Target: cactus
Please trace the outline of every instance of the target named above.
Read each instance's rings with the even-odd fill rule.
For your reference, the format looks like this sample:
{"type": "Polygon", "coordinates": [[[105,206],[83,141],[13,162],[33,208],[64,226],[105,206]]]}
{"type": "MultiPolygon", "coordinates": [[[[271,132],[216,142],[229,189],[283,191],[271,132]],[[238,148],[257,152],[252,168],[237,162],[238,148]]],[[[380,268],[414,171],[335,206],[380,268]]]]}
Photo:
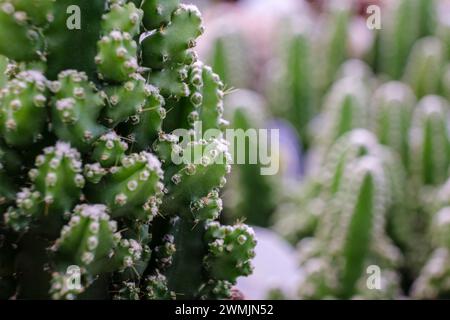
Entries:
{"type": "Polygon", "coordinates": [[[448,101],[450,98],[450,65],[448,64],[446,64],[443,68],[442,73],[442,77],[440,81],[441,86],[440,89],[440,95],[447,99],[448,101]]]}
{"type": "MultiPolygon", "coordinates": [[[[46,32],[44,34],[47,45],[46,55],[47,67],[47,78],[54,81],[62,70],[76,70],[80,72],[85,72],[89,78],[93,80],[97,73],[96,60],[91,58],[97,54],[97,44],[102,34],[101,26],[102,16],[105,12],[105,1],[100,0],[90,1],[77,1],[63,0],[59,1],[47,0],[52,4],[48,14],[52,23],[45,27],[46,32]],[[66,12],[75,12],[73,5],[77,5],[80,10],[81,15],[78,26],[75,18],[74,22],[66,12]],[[79,44],[83,44],[83,50],[79,50],[79,44]]],[[[8,34],[12,35],[13,29],[8,34]]]]}
{"type": "Polygon", "coordinates": [[[448,125],[447,123],[449,108],[447,101],[439,96],[426,96],[420,101],[414,112],[412,126],[410,133],[410,153],[411,173],[414,177],[412,178],[420,185],[439,185],[445,181],[448,173],[449,155],[448,125]]]}
{"type": "Polygon", "coordinates": [[[13,150],[9,148],[2,143],[0,146],[0,175],[1,179],[0,194],[0,209],[3,211],[5,207],[10,201],[14,200],[16,192],[14,182],[10,175],[7,174],[10,172],[16,174],[19,172],[20,162],[20,158],[18,154],[13,150]]]}
{"type": "Polygon", "coordinates": [[[411,261],[411,256],[418,252],[411,249],[415,243],[412,237],[416,236],[415,224],[406,206],[408,191],[403,189],[407,179],[400,157],[386,147],[380,144],[373,133],[365,129],[355,129],[339,137],[328,151],[316,171],[311,172],[307,179],[294,194],[295,198],[284,204],[278,209],[275,229],[285,236],[291,243],[298,243],[301,266],[306,275],[299,288],[299,298],[317,299],[328,298],[392,298],[401,295],[400,275],[397,270],[404,267],[404,261],[411,261]],[[380,266],[381,273],[382,290],[369,290],[366,285],[368,274],[365,270],[372,265],[380,266]]]}
{"type": "Polygon", "coordinates": [[[295,245],[302,239],[313,236],[315,232],[326,203],[321,195],[322,187],[317,177],[307,177],[306,181],[304,181],[292,191],[285,195],[282,203],[277,208],[274,214],[273,225],[273,229],[291,243],[295,245]]]}
{"type": "Polygon", "coordinates": [[[333,81],[340,66],[346,59],[348,47],[349,27],[351,15],[351,4],[348,2],[344,3],[337,1],[330,1],[327,5],[326,10],[327,14],[323,18],[321,25],[316,31],[319,38],[313,50],[313,57],[318,57],[319,61],[323,61],[323,65],[314,70],[315,74],[313,80],[320,96],[323,96],[328,90],[333,81]]]}
{"type": "Polygon", "coordinates": [[[0,56],[0,87],[2,87],[3,88],[6,83],[6,82],[8,79],[6,73],[7,72],[8,60],[6,57],[2,56],[0,56]]]}
{"type": "MultiPolygon", "coordinates": [[[[185,96],[189,95],[189,88],[185,81],[189,70],[188,66],[192,64],[197,59],[196,54],[193,50],[196,44],[196,40],[204,31],[200,13],[196,7],[183,5],[175,9],[172,13],[166,12],[171,16],[164,28],[151,30],[142,35],[141,44],[142,65],[147,68],[152,84],[160,88],[161,92],[166,95],[185,96]]],[[[146,5],[148,12],[155,12],[160,11],[161,7],[160,1],[151,1],[146,5]]],[[[162,5],[162,7],[169,9],[169,5],[162,5]]],[[[166,15],[164,8],[161,15],[166,15]]]]}
{"type": "Polygon", "coordinates": [[[173,1],[86,1],[46,0],[34,1],[8,0],[0,3],[0,55],[0,83],[0,298],[105,299],[230,299],[237,277],[251,274],[255,243],[253,231],[243,224],[224,226],[217,221],[222,209],[220,193],[230,169],[230,156],[227,143],[221,133],[225,123],[222,117],[223,84],[211,68],[198,61],[194,49],[197,37],[203,33],[202,19],[197,7],[173,1]],[[66,22],[71,4],[82,10],[81,28],[70,29],[66,22]],[[217,129],[217,136],[204,139],[194,133],[196,120],[202,122],[204,129],[217,129]],[[73,285],[74,271],[80,285],[73,285]],[[82,43],[84,50],[73,50],[82,43]],[[186,136],[175,129],[186,129],[186,136]]]}
{"type": "MultiPolygon", "coordinates": [[[[393,0],[386,1],[314,1],[314,11],[302,10],[301,19],[291,9],[261,43],[276,43],[272,56],[257,61],[265,64],[265,80],[255,79],[257,83],[269,84],[263,88],[272,114],[290,122],[297,130],[307,151],[304,179],[283,189],[273,221],[273,228],[299,250],[300,267],[305,276],[299,287],[299,298],[387,299],[409,297],[432,299],[450,297],[449,276],[450,250],[448,239],[450,186],[449,169],[448,101],[450,97],[450,30],[446,1],[424,0],[393,0]],[[381,9],[381,30],[367,30],[367,5],[379,5],[381,9]],[[368,284],[372,264],[381,268],[381,288],[373,291],[368,284]]],[[[242,201],[240,189],[249,185],[257,186],[256,180],[232,184],[230,190],[237,191],[238,197],[229,191],[224,194],[228,199],[242,201]]],[[[230,43],[222,42],[222,49],[230,43]]],[[[262,88],[254,87],[260,94],[262,88]]],[[[255,52],[261,48],[249,48],[255,52]]]]}
{"type": "Polygon", "coordinates": [[[47,91],[44,75],[36,70],[20,72],[13,80],[9,81],[3,89],[2,96],[1,124],[0,124],[2,136],[7,144],[17,147],[25,147],[37,141],[42,135],[46,120],[45,112],[41,112],[46,105],[47,99],[47,91]]]}
{"type": "Polygon", "coordinates": [[[411,294],[414,298],[427,299],[448,298],[450,292],[450,288],[448,284],[449,274],[448,265],[450,257],[448,235],[449,229],[450,207],[444,207],[437,212],[436,212],[432,220],[431,228],[433,237],[433,241],[435,248],[427,263],[423,268],[419,276],[416,280],[413,285],[411,294]]]}
{"type": "Polygon", "coordinates": [[[444,48],[444,52],[445,60],[448,60],[450,57],[450,25],[448,20],[444,14],[439,16],[436,22],[436,28],[434,34],[437,37],[442,41],[444,48]]]}
{"type": "Polygon", "coordinates": [[[336,80],[345,78],[350,77],[354,77],[355,79],[360,80],[366,85],[370,88],[372,87],[374,81],[373,77],[374,75],[371,69],[371,66],[361,60],[357,59],[348,59],[341,65],[337,73],[336,80]]]}
{"type": "Polygon", "coordinates": [[[399,0],[389,3],[391,10],[387,10],[388,14],[384,16],[383,30],[378,33],[379,41],[376,61],[379,61],[381,73],[385,73],[395,80],[400,79],[402,75],[411,49],[415,42],[420,36],[422,26],[426,24],[426,19],[421,19],[420,4],[422,0],[399,0]],[[405,32],[406,29],[410,32],[405,32]]]}
{"type": "MultiPolygon", "coordinates": [[[[246,88],[248,89],[253,85],[251,81],[251,60],[248,56],[248,45],[242,34],[237,30],[228,30],[225,32],[218,34],[215,38],[209,53],[209,60],[213,68],[221,78],[225,85],[229,87],[240,88],[246,88]]],[[[229,29],[229,24],[225,28],[229,29]]]]}
{"type": "MultiPolygon", "coordinates": [[[[277,195],[275,191],[277,184],[277,180],[272,176],[266,176],[261,174],[262,164],[256,161],[258,163],[248,163],[251,157],[250,150],[257,150],[262,147],[255,141],[251,139],[246,139],[244,149],[240,150],[238,137],[235,142],[233,153],[236,165],[231,176],[229,187],[226,190],[226,194],[230,200],[225,207],[230,217],[236,216],[241,218],[245,218],[249,224],[267,227],[277,204],[277,195]],[[244,154],[247,160],[245,163],[240,163],[239,157],[244,154]]],[[[228,96],[225,100],[226,110],[230,120],[230,127],[237,130],[241,130],[245,133],[252,129],[263,129],[266,121],[264,103],[258,95],[249,91],[241,90],[228,96]]]]}
{"type": "Polygon", "coordinates": [[[368,91],[365,84],[358,82],[352,77],[345,77],[334,83],[326,97],[320,121],[324,124],[323,125],[317,139],[321,147],[328,148],[342,135],[356,128],[368,128],[368,123],[369,111],[367,105],[368,95],[368,91]]]}
{"type": "MultiPolygon", "coordinates": [[[[343,179],[345,168],[350,167],[354,161],[362,157],[369,156],[380,160],[389,190],[386,202],[386,212],[392,207],[404,202],[404,194],[402,187],[405,177],[404,171],[398,158],[390,150],[379,144],[373,133],[364,129],[355,129],[345,134],[334,143],[317,169],[317,173],[308,177],[299,190],[294,193],[298,197],[287,207],[295,210],[289,215],[285,213],[283,219],[279,211],[280,219],[275,227],[282,233],[288,232],[289,240],[296,242],[306,236],[312,236],[317,230],[318,226],[325,217],[329,204],[344,186],[343,179]],[[284,225],[285,231],[280,230],[284,225]],[[290,223],[289,228],[285,226],[290,223]]],[[[390,219],[389,215],[386,213],[386,220],[390,219]]],[[[286,211],[281,207],[281,213],[286,211]]]]}
{"type": "Polygon", "coordinates": [[[438,11],[437,2],[434,0],[419,0],[418,6],[419,16],[419,36],[424,37],[428,36],[434,33],[436,30],[438,22],[437,19],[438,14],[437,9],[438,11]]]}

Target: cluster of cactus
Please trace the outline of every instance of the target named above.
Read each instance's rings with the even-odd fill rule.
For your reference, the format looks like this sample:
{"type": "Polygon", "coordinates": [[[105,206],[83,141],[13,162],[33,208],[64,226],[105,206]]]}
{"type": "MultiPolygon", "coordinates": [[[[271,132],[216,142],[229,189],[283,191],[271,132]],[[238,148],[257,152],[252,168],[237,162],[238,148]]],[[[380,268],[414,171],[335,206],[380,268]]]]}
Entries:
{"type": "Polygon", "coordinates": [[[310,161],[308,174],[297,190],[291,193],[287,202],[281,205],[276,215],[274,228],[294,244],[298,244],[304,276],[299,288],[299,296],[305,298],[397,298],[408,295],[417,298],[447,298],[449,294],[449,244],[448,239],[449,209],[449,118],[450,106],[448,100],[448,28],[446,22],[436,19],[439,1],[397,0],[382,7],[384,26],[375,33],[373,46],[363,62],[350,57],[333,76],[335,80],[322,100],[321,110],[313,123],[314,136],[310,148],[310,161]],[[381,270],[381,288],[372,288],[368,283],[373,265],[381,270]]]}
{"type": "Polygon", "coordinates": [[[267,115],[263,113],[264,107],[264,100],[257,93],[247,90],[242,90],[232,93],[225,98],[225,104],[226,108],[225,117],[230,120],[230,127],[244,134],[248,133],[248,137],[242,145],[239,145],[239,141],[235,141],[233,151],[235,165],[229,179],[229,183],[224,194],[225,199],[224,210],[224,215],[226,219],[232,220],[238,218],[244,218],[247,223],[258,226],[267,227],[271,225],[271,217],[277,206],[278,196],[276,191],[277,181],[276,177],[261,174],[262,164],[257,160],[255,164],[251,162],[252,156],[250,152],[253,150],[258,150],[258,142],[251,138],[253,129],[263,129],[267,124],[267,115]],[[245,156],[245,163],[239,163],[238,156],[245,156]]]}
{"type": "MultiPolygon", "coordinates": [[[[341,9],[342,2],[332,1],[338,5],[329,7],[330,15],[325,19],[320,19],[320,28],[312,29],[313,24],[301,2],[292,1],[295,8],[298,4],[301,9],[292,11],[290,15],[281,14],[279,23],[265,22],[269,24],[273,24],[276,30],[268,33],[265,37],[275,37],[275,41],[268,39],[262,40],[248,39],[249,36],[264,37],[264,35],[250,35],[237,27],[223,26],[227,22],[217,18],[216,26],[218,30],[209,41],[204,54],[224,80],[225,84],[231,87],[262,91],[267,99],[267,103],[273,116],[287,119],[296,130],[301,139],[305,150],[309,147],[311,134],[308,130],[308,124],[317,113],[320,98],[332,83],[334,76],[341,63],[345,61],[346,41],[348,37],[347,30],[349,23],[350,11],[348,5],[341,9]],[[255,43],[261,45],[273,45],[269,48],[255,48],[255,43]],[[314,63],[315,58],[324,61],[319,68],[314,63]],[[270,56],[258,55],[258,51],[268,51],[270,56]],[[263,62],[267,62],[265,67],[263,62]]],[[[238,8],[236,16],[231,15],[230,20],[245,18],[245,13],[240,13],[238,8]]],[[[278,4],[269,2],[264,5],[269,9],[278,4]]],[[[250,26],[250,22],[241,21],[236,25],[250,26]]]]}
{"type": "Polygon", "coordinates": [[[107,299],[229,299],[237,277],[251,274],[255,243],[253,231],[244,224],[222,225],[217,221],[223,207],[220,193],[230,169],[230,156],[227,143],[221,134],[205,139],[195,134],[194,123],[201,120],[204,129],[216,129],[220,133],[226,125],[223,115],[224,85],[211,68],[199,61],[194,50],[197,38],[204,32],[201,15],[195,6],[182,4],[177,0],[0,0],[0,170],[0,298],[107,299]],[[185,129],[187,136],[178,135],[176,129],[185,129]]]}

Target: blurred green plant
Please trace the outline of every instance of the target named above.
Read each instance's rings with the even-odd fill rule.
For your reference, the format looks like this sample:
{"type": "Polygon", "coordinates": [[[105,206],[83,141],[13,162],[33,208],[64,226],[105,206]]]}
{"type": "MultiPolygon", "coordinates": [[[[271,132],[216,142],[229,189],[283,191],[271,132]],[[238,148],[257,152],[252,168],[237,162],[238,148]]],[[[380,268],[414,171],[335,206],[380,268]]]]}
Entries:
{"type": "MultiPolygon", "coordinates": [[[[273,228],[299,249],[300,265],[306,276],[299,286],[299,298],[327,298],[399,298],[410,295],[417,298],[445,298],[449,296],[448,245],[445,239],[450,195],[449,188],[449,96],[450,74],[448,48],[449,38],[448,25],[438,12],[440,1],[399,0],[386,3],[382,8],[383,28],[372,32],[372,45],[365,55],[367,64],[355,59],[349,49],[342,55],[342,51],[317,41],[316,45],[323,55],[333,54],[336,67],[323,67],[326,63],[316,54],[310,57],[307,74],[300,75],[313,83],[318,74],[328,74],[329,83],[315,103],[321,103],[316,116],[306,124],[311,141],[308,154],[309,164],[306,175],[295,190],[286,191],[273,220],[273,228]],[[371,265],[381,269],[381,288],[377,290],[368,286],[371,265]]],[[[335,34],[343,30],[344,16],[336,16],[326,10],[321,13],[335,34]]],[[[347,17],[354,24],[348,24],[347,35],[335,36],[351,49],[349,32],[359,17],[347,17]]],[[[320,85],[310,90],[320,92],[320,85]]]]}
{"type": "Polygon", "coordinates": [[[267,35],[254,32],[252,14],[260,4],[234,7],[236,14],[229,14],[233,27],[230,32],[220,31],[210,42],[209,57],[230,88],[256,90],[252,95],[247,91],[235,93],[236,98],[226,115],[233,126],[241,128],[261,127],[261,119],[280,118],[291,123],[300,138],[305,153],[296,155],[306,164],[305,176],[294,186],[261,178],[256,167],[241,167],[234,173],[229,188],[225,193],[227,215],[243,217],[252,223],[266,225],[269,220],[274,229],[299,248],[300,264],[306,275],[299,287],[299,298],[401,298],[408,296],[423,298],[445,298],[449,296],[449,245],[446,241],[448,210],[450,203],[449,154],[450,48],[450,26],[447,7],[440,0],[408,0],[374,1],[381,9],[381,30],[369,30],[366,25],[367,7],[372,1],[313,1],[313,7],[299,1],[293,1],[289,11],[261,17],[261,25],[273,27],[267,35]],[[368,288],[367,282],[374,265],[381,271],[381,289],[368,288]],[[268,214],[273,209],[273,189],[280,189],[275,198],[278,204],[274,214],[268,214]],[[258,96],[257,103],[249,98],[258,96]]]}

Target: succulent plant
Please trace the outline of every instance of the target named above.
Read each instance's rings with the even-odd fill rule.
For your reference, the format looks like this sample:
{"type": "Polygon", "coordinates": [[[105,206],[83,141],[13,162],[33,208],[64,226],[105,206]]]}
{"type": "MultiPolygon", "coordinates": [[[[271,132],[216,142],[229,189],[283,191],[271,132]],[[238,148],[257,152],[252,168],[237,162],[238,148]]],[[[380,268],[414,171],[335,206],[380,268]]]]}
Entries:
{"type": "Polygon", "coordinates": [[[447,101],[441,97],[437,96],[425,96],[418,104],[414,112],[410,134],[410,145],[411,173],[414,179],[421,185],[427,185],[434,186],[444,183],[448,175],[449,157],[449,145],[448,128],[449,106],[447,101]]]}
{"type": "Polygon", "coordinates": [[[284,37],[281,42],[278,57],[269,70],[270,76],[267,90],[272,111],[274,115],[289,120],[296,130],[301,140],[303,146],[306,150],[310,143],[311,138],[308,131],[308,125],[316,113],[316,105],[315,101],[316,90],[313,79],[312,60],[312,46],[311,35],[306,31],[306,27],[302,25],[297,25],[293,22],[280,26],[281,32],[284,37]],[[284,28],[290,30],[285,32],[284,28]]]}
{"type": "Polygon", "coordinates": [[[438,94],[441,87],[442,71],[442,66],[444,63],[445,55],[444,48],[441,41],[437,38],[431,37],[426,37],[416,41],[413,47],[406,66],[404,77],[404,82],[410,85],[418,98],[431,94],[438,94]]]}
{"type": "Polygon", "coordinates": [[[248,53],[249,47],[245,38],[238,30],[228,30],[229,26],[226,26],[227,30],[220,33],[215,37],[210,49],[209,50],[209,60],[216,73],[220,76],[225,85],[231,88],[248,89],[253,85],[251,75],[251,60],[248,53]]]}
{"type": "Polygon", "coordinates": [[[419,0],[398,0],[387,3],[388,8],[383,16],[383,29],[378,31],[378,37],[375,48],[376,54],[374,65],[377,66],[377,70],[388,75],[395,80],[400,79],[403,74],[411,49],[417,39],[424,36],[431,35],[434,30],[436,12],[435,11],[436,6],[435,1],[419,0]]]}
{"type": "Polygon", "coordinates": [[[6,0],[0,2],[0,55],[0,108],[0,298],[107,299],[196,299],[229,298],[237,277],[250,274],[255,241],[253,231],[245,225],[225,226],[217,221],[222,209],[220,194],[230,168],[230,156],[227,143],[221,134],[205,139],[195,134],[194,123],[200,120],[204,129],[223,129],[223,84],[211,68],[198,61],[194,49],[197,39],[203,32],[202,19],[197,7],[166,0],[135,1],[113,0],[74,1],[62,0],[6,0]],[[175,129],[185,129],[186,137],[175,129]],[[76,14],[81,14],[78,27],[76,14]]]}
{"type": "Polygon", "coordinates": [[[229,218],[237,217],[246,220],[249,224],[266,227],[270,224],[271,216],[275,209],[278,202],[276,188],[278,180],[276,176],[262,175],[261,170],[263,167],[259,159],[251,159],[256,155],[252,152],[259,152],[263,146],[251,138],[255,129],[264,129],[267,116],[266,115],[264,102],[261,97],[252,91],[240,90],[227,96],[225,100],[226,111],[225,113],[230,121],[230,127],[243,133],[246,137],[244,142],[238,138],[235,139],[232,152],[235,165],[227,186],[225,194],[228,200],[225,206],[225,212],[229,218]]]}
{"type": "Polygon", "coordinates": [[[415,106],[415,96],[411,89],[406,85],[401,82],[392,81],[381,85],[374,93],[371,101],[373,117],[371,117],[372,129],[376,134],[380,143],[389,147],[396,151],[401,157],[406,168],[408,168],[409,154],[409,132],[411,125],[413,110],[415,106]]]}
{"type": "Polygon", "coordinates": [[[279,204],[273,216],[273,229],[279,234],[292,244],[295,245],[302,239],[314,236],[318,224],[326,204],[322,196],[322,186],[319,180],[321,178],[314,176],[309,176],[301,184],[283,196],[281,204],[279,204]]]}
{"type": "Polygon", "coordinates": [[[323,109],[320,120],[321,126],[317,136],[317,145],[321,148],[327,149],[340,137],[353,129],[368,127],[369,109],[367,104],[369,91],[366,84],[353,77],[345,77],[336,81],[332,86],[325,100],[323,109]]]}
{"type": "Polygon", "coordinates": [[[450,276],[448,267],[450,257],[448,233],[449,235],[450,213],[450,207],[444,207],[437,212],[436,212],[432,220],[431,227],[433,239],[433,243],[435,248],[426,264],[423,268],[419,276],[416,280],[413,285],[411,294],[414,298],[425,299],[447,298],[450,293],[449,279],[450,276]]]}
{"type": "Polygon", "coordinates": [[[313,50],[313,57],[319,61],[323,61],[320,67],[314,69],[314,82],[320,96],[323,96],[328,90],[332,83],[341,64],[345,61],[348,54],[349,28],[351,16],[351,2],[343,3],[339,1],[329,1],[326,5],[325,12],[328,13],[321,18],[319,27],[315,31],[313,35],[318,37],[313,50]]]}
{"type": "MultiPolygon", "coordinates": [[[[332,182],[335,189],[334,195],[328,198],[324,198],[326,205],[318,223],[314,238],[310,239],[304,239],[300,244],[300,253],[306,276],[300,287],[300,296],[307,298],[350,298],[363,294],[358,288],[358,282],[365,281],[366,269],[373,264],[379,266],[385,270],[394,270],[401,262],[402,258],[400,252],[392,243],[385,231],[386,227],[387,211],[391,201],[389,195],[392,188],[381,157],[376,157],[370,154],[360,153],[358,157],[339,163],[332,182]]],[[[355,132],[354,137],[363,133],[355,132]]],[[[389,290],[384,296],[388,297],[389,290]]]]}
{"type": "MultiPolygon", "coordinates": [[[[449,275],[450,251],[448,236],[450,196],[449,159],[450,33],[447,2],[435,0],[392,0],[382,1],[311,1],[316,10],[305,8],[299,15],[293,10],[278,18],[280,23],[263,23],[273,28],[263,42],[275,50],[248,49],[252,52],[261,51],[270,56],[251,60],[264,65],[263,79],[253,76],[252,83],[264,83],[263,89],[252,84],[251,88],[265,95],[272,115],[292,124],[301,138],[302,146],[306,150],[304,178],[295,185],[271,184],[282,189],[272,227],[292,244],[298,246],[301,267],[306,276],[299,286],[299,298],[381,299],[410,297],[417,298],[446,298],[450,296],[449,275]],[[369,5],[379,5],[381,10],[381,29],[368,31],[366,24],[371,13],[366,10],[369,5]],[[371,267],[380,267],[380,289],[373,289],[368,285],[371,267]]],[[[261,186],[256,173],[241,181],[235,179],[226,194],[230,205],[246,202],[247,208],[235,210],[248,213],[254,196],[241,191],[250,187],[259,191],[261,186]]],[[[228,38],[220,43],[216,62],[225,66],[224,52],[235,42],[228,38]]],[[[234,114],[257,128],[253,119],[257,112],[251,110],[247,113],[241,108],[234,114]]],[[[253,221],[255,212],[242,214],[253,221]]],[[[240,65],[234,62],[227,70],[240,65]]],[[[241,28],[248,32],[248,24],[241,28]]]]}

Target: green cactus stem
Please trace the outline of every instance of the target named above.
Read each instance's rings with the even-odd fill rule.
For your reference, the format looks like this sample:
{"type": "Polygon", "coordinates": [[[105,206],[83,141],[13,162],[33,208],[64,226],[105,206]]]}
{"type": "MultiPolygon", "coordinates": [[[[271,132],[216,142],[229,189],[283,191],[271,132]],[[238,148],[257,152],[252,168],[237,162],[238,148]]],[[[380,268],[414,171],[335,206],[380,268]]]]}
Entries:
{"type": "Polygon", "coordinates": [[[448,115],[448,104],[443,98],[436,96],[427,96],[420,101],[414,112],[412,126],[410,134],[410,147],[411,145],[410,160],[412,173],[417,181],[422,185],[436,185],[445,181],[448,172],[449,158],[449,148],[447,119],[448,115]]]}
{"type": "Polygon", "coordinates": [[[408,83],[416,94],[418,98],[420,98],[428,94],[435,94],[439,93],[442,69],[442,65],[444,64],[444,49],[440,40],[432,37],[428,37],[419,40],[414,44],[405,71],[404,78],[404,82],[408,83]]]}
{"type": "Polygon", "coordinates": [[[256,241],[252,230],[242,223],[231,226],[219,224],[222,207],[221,191],[231,170],[229,148],[222,131],[227,122],[223,118],[223,83],[210,67],[197,60],[195,51],[196,40],[204,31],[200,13],[196,7],[175,1],[57,0],[7,0],[0,4],[0,195],[0,298],[35,299],[230,299],[237,278],[251,274],[256,241]],[[217,134],[211,137],[198,136],[195,131],[197,121],[201,121],[205,130],[214,129],[217,134]],[[83,19],[77,21],[78,9],[83,19]]]}

